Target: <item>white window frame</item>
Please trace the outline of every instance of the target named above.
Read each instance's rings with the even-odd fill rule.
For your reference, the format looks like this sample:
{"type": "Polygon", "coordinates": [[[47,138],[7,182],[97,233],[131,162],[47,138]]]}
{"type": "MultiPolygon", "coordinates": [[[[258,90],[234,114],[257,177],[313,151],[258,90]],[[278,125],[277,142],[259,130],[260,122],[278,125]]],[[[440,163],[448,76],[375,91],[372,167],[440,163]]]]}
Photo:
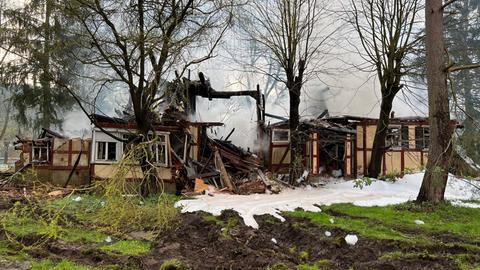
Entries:
{"type": "Polygon", "coordinates": [[[50,162],[50,151],[48,143],[46,146],[38,146],[32,145],[32,163],[46,163],[50,162]],[[39,157],[41,157],[43,151],[46,151],[46,155],[47,159],[46,160],[36,159],[35,158],[35,149],[39,149],[39,157]]]}
{"type": "Polygon", "coordinates": [[[95,159],[96,161],[107,162],[117,162],[118,160],[118,142],[114,141],[96,141],[95,144],[95,159]],[[109,144],[113,144],[112,143],[114,144],[115,152],[115,158],[114,160],[110,159],[108,159],[109,148],[109,144]],[[99,144],[101,143],[105,143],[105,153],[104,158],[99,158],[98,154],[99,150],[99,144]]]}
{"type": "MultiPolygon", "coordinates": [[[[112,138],[102,131],[96,128],[93,128],[92,143],[94,150],[91,155],[92,164],[112,164],[117,163],[121,159],[124,154],[124,143],[119,141],[112,138]],[[109,143],[116,143],[116,160],[99,159],[97,158],[98,148],[98,142],[102,142],[109,143]]],[[[166,154],[165,155],[165,162],[158,162],[154,165],[168,167],[170,163],[169,144],[169,132],[159,131],[161,132],[156,132],[157,136],[164,136],[164,142],[156,142],[156,144],[159,143],[165,147],[166,154]]],[[[117,136],[122,139],[125,134],[132,134],[137,130],[129,129],[118,129],[106,128],[106,130],[117,136]]],[[[108,150],[106,146],[106,154],[105,159],[107,157],[108,150]]],[[[156,162],[158,159],[156,156],[156,162]]]]}
{"type": "Polygon", "coordinates": [[[272,132],[272,142],[275,143],[289,143],[290,141],[290,130],[288,129],[273,129],[272,132]],[[287,132],[288,134],[288,140],[276,140],[274,139],[275,137],[275,133],[277,132],[287,132]]]}
{"type": "Polygon", "coordinates": [[[169,162],[168,149],[168,141],[169,137],[168,134],[164,133],[157,133],[157,136],[162,137],[165,139],[162,141],[160,140],[153,145],[155,148],[154,155],[155,153],[155,164],[159,166],[168,167],[169,162]],[[165,155],[164,156],[165,159],[162,163],[159,159],[159,155],[160,151],[158,151],[159,147],[160,147],[163,146],[165,151],[165,155]]]}

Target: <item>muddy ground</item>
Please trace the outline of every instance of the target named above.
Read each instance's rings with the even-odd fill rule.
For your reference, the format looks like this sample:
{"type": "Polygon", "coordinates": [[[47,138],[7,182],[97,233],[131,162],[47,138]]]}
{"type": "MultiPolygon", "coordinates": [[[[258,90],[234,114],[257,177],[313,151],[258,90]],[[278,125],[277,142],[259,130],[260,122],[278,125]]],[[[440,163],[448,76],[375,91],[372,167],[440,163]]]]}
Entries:
{"type": "MultiPolygon", "coordinates": [[[[246,226],[234,211],[226,211],[218,218],[205,213],[192,213],[179,215],[175,228],[164,232],[154,240],[151,252],[137,256],[131,256],[123,254],[114,254],[93,248],[87,243],[75,243],[65,242],[58,239],[49,239],[37,248],[30,248],[24,251],[32,258],[39,260],[47,258],[54,261],[67,260],[94,269],[279,269],[435,269],[461,269],[455,259],[456,254],[472,254],[474,258],[480,258],[480,250],[458,245],[447,245],[446,243],[460,242],[478,247],[480,243],[471,242],[467,239],[458,239],[458,236],[446,234],[435,235],[438,244],[418,245],[400,241],[371,239],[360,236],[356,245],[350,246],[345,242],[344,236],[352,232],[328,229],[333,234],[329,237],[325,236],[325,229],[303,218],[287,217],[284,223],[271,216],[256,217],[261,228],[255,229],[246,226]],[[184,268],[161,268],[163,263],[172,259],[178,260],[184,268]],[[396,252],[402,254],[416,254],[413,256],[391,256],[396,252]]],[[[30,269],[29,265],[20,259],[14,262],[0,262],[0,269],[30,269]]],[[[31,245],[42,240],[35,237],[16,239],[25,245],[31,245]]],[[[406,231],[403,233],[415,236],[416,231],[406,231]]],[[[0,240],[5,240],[6,235],[3,231],[0,235],[0,240]]],[[[480,261],[470,262],[470,265],[480,265],[480,261]]]]}
{"type": "Polygon", "coordinates": [[[205,220],[205,213],[183,214],[177,229],[160,237],[151,253],[142,259],[142,269],[158,269],[164,260],[176,258],[190,268],[200,269],[296,269],[301,265],[312,265],[320,260],[322,264],[310,269],[459,269],[456,263],[448,257],[453,254],[463,254],[471,252],[462,247],[456,246],[447,247],[443,246],[417,246],[400,242],[370,239],[361,237],[355,246],[347,245],[343,238],[349,232],[338,230],[331,230],[332,236],[328,237],[324,236],[325,230],[303,219],[288,217],[284,223],[270,216],[257,217],[260,226],[258,230],[241,225],[241,221],[234,212],[225,212],[218,218],[226,224],[232,219],[238,220],[238,225],[231,228],[225,228],[214,222],[205,220]],[[394,252],[424,254],[413,258],[379,258],[384,254],[394,252]],[[275,239],[277,243],[271,240],[275,239]]]}

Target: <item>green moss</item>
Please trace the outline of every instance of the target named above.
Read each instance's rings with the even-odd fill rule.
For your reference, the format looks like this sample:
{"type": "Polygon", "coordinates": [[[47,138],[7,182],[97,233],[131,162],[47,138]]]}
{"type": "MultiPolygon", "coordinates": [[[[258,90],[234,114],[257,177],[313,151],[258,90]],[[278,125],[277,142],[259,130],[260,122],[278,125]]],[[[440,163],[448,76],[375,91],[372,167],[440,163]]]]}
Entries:
{"type": "Polygon", "coordinates": [[[225,225],[223,232],[222,230],[222,235],[227,238],[231,237],[230,236],[230,231],[238,225],[238,220],[235,218],[232,217],[228,219],[226,224],[225,225]]]}
{"type": "Polygon", "coordinates": [[[31,270],[85,270],[92,269],[85,266],[80,266],[66,260],[63,260],[57,263],[53,262],[50,260],[44,259],[46,260],[38,261],[33,261],[31,266],[31,270]]]}
{"type": "Polygon", "coordinates": [[[114,243],[110,245],[106,245],[101,247],[102,250],[112,252],[117,252],[122,254],[135,256],[140,255],[146,253],[150,251],[150,243],[144,241],[130,240],[122,240],[124,241],[119,241],[114,243]]]}
{"type": "Polygon", "coordinates": [[[402,259],[418,259],[416,258],[423,259],[430,259],[438,257],[436,256],[438,255],[431,254],[425,251],[423,252],[410,253],[408,252],[406,253],[398,251],[393,251],[395,252],[389,252],[382,254],[379,258],[379,260],[383,260],[402,259]]]}
{"type": "Polygon", "coordinates": [[[182,264],[182,262],[177,259],[172,259],[164,261],[160,267],[160,270],[185,270],[189,268],[182,264]]]}
{"type": "Polygon", "coordinates": [[[475,254],[453,254],[448,256],[454,260],[460,270],[480,270],[480,256],[475,254]]]}
{"type": "Polygon", "coordinates": [[[298,260],[300,263],[304,263],[308,260],[309,256],[308,252],[306,251],[303,251],[299,252],[298,256],[298,260]]]}
{"type": "Polygon", "coordinates": [[[223,227],[224,225],[224,221],[223,221],[216,216],[210,214],[206,214],[202,216],[203,220],[217,224],[219,226],[223,227]]]}
{"type": "Polygon", "coordinates": [[[226,222],[222,220],[218,217],[208,214],[203,216],[203,219],[208,222],[212,222],[222,228],[222,232],[221,235],[226,238],[230,238],[230,231],[238,225],[238,221],[237,218],[232,217],[228,218],[227,222],[226,222]]]}
{"type": "Polygon", "coordinates": [[[313,264],[301,264],[297,266],[297,269],[300,270],[318,270],[327,269],[331,269],[331,261],[326,259],[324,260],[320,260],[316,262],[313,264]]]}

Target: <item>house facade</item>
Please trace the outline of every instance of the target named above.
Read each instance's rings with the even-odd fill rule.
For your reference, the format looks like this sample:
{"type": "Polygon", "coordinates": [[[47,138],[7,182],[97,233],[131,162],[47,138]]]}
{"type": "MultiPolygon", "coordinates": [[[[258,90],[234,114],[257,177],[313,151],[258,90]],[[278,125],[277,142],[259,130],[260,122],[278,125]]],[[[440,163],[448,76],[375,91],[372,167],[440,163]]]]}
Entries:
{"type": "MultiPolygon", "coordinates": [[[[311,175],[320,175],[343,176],[349,178],[366,175],[371,156],[374,138],[378,119],[352,116],[337,116],[324,118],[315,120],[317,129],[309,129],[301,128],[305,132],[308,139],[303,145],[304,151],[304,164],[309,171],[311,175]]],[[[387,131],[386,146],[382,160],[382,174],[402,174],[407,171],[419,171],[423,169],[428,159],[429,135],[430,137],[428,118],[420,117],[398,117],[390,119],[390,123],[387,131]]],[[[288,126],[283,121],[269,126],[269,155],[268,168],[273,172],[287,172],[290,164],[290,153],[288,152],[289,136],[288,126]]],[[[460,127],[455,120],[451,124],[460,127]]],[[[305,124],[304,120],[301,125],[305,124]]]]}
{"type": "MultiPolygon", "coordinates": [[[[36,173],[39,180],[45,180],[60,185],[68,184],[77,185],[89,184],[93,181],[112,178],[119,163],[127,152],[129,146],[127,142],[137,131],[135,123],[127,120],[99,115],[93,115],[96,125],[92,130],[92,137],[85,140],[78,138],[67,138],[55,132],[44,129],[41,135],[36,139],[19,139],[16,143],[16,149],[20,151],[20,159],[16,165],[16,172],[30,169],[36,173]]],[[[176,120],[167,120],[154,125],[156,141],[152,149],[158,178],[166,184],[166,189],[174,189],[176,173],[187,166],[193,167],[192,162],[197,162],[202,158],[202,154],[207,146],[207,127],[219,126],[224,124],[213,122],[194,122],[178,119],[176,120]]],[[[126,171],[125,179],[143,179],[143,173],[137,162],[133,162],[126,171]]]]}
{"type": "Polygon", "coordinates": [[[90,157],[91,139],[72,138],[67,138],[62,135],[47,129],[42,129],[41,133],[37,139],[24,139],[20,138],[15,144],[15,149],[20,151],[20,158],[15,164],[15,171],[22,171],[28,169],[32,170],[40,181],[48,181],[61,186],[67,184],[80,185],[89,183],[90,179],[90,157]]]}
{"type": "MultiPolygon", "coordinates": [[[[305,167],[311,175],[338,175],[351,174],[351,167],[346,166],[350,163],[352,157],[350,148],[352,140],[355,138],[355,130],[344,125],[320,119],[302,120],[299,126],[300,132],[304,135],[305,141],[301,144],[303,149],[304,157],[303,161],[305,167]]],[[[290,134],[288,120],[267,126],[269,137],[269,148],[267,162],[267,166],[272,173],[288,174],[288,170],[291,162],[290,143],[290,134]]]]}

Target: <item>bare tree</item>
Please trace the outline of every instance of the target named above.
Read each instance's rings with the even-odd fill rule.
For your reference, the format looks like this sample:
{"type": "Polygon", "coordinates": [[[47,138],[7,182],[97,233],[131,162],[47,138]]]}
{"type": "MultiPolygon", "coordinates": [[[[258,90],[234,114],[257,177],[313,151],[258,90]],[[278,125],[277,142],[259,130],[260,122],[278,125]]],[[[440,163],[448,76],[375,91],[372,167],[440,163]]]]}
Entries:
{"type": "MultiPolygon", "coordinates": [[[[70,0],[65,10],[76,20],[79,30],[83,35],[79,39],[84,49],[77,52],[75,58],[85,64],[105,71],[92,78],[103,85],[114,82],[127,88],[132,104],[133,114],[138,130],[138,135],[134,142],[152,144],[151,133],[155,134],[153,124],[159,120],[158,109],[163,100],[162,85],[173,74],[173,70],[178,69],[177,77],[181,76],[188,67],[206,60],[214,56],[213,52],[228,26],[230,19],[229,7],[233,4],[228,1],[188,0],[137,0],[133,1],[113,0],[102,1],[98,0],[70,0]]],[[[142,196],[159,191],[160,185],[153,162],[152,149],[146,148],[145,154],[140,157],[140,163],[145,178],[142,182],[141,190],[142,196]]]]}
{"type": "Polygon", "coordinates": [[[299,177],[303,169],[302,135],[298,129],[300,121],[299,109],[300,97],[305,81],[315,74],[319,69],[318,65],[328,51],[328,46],[327,42],[334,31],[321,24],[322,16],[326,15],[327,7],[326,2],[318,0],[261,0],[250,3],[247,8],[245,17],[252,20],[252,27],[247,30],[250,37],[267,50],[272,59],[278,63],[282,69],[281,74],[267,74],[285,85],[289,95],[289,120],[291,160],[290,179],[292,183],[299,177]]]}
{"type": "Polygon", "coordinates": [[[419,10],[418,0],[351,0],[350,5],[352,9],[349,13],[348,20],[354,27],[359,37],[362,49],[358,51],[365,62],[370,65],[369,71],[375,71],[380,85],[381,96],[380,113],[373,144],[371,158],[366,175],[377,178],[381,171],[382,158],[386,149],[385,141],[391,113],[393,101],[396,95],[403,87],[402,79],[408,69],[406,64],[407,56],[414,48],[419,39],[414,33],[419,10]]]}

